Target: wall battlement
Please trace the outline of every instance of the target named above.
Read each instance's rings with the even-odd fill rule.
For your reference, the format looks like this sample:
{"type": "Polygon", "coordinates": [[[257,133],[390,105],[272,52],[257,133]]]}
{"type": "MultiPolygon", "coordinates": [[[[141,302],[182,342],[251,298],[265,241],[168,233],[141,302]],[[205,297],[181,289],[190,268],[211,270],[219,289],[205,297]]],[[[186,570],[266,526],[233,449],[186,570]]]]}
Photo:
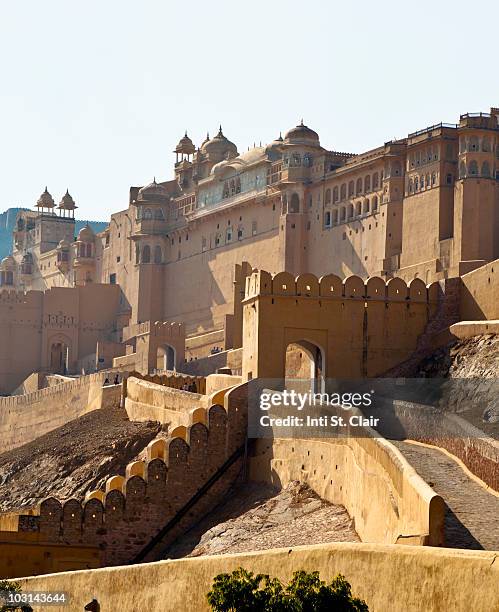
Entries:
{"type": "Polygon", "coordinates": [[[339,276],[332,274],[325,275],[319,278],[313,274],[308,273],[295,276],[288,272],[283,271],[273,275],[263,270],[256,270],[246,279],[245,300],[260,295],[329,298],[337,299],[376,300],[388,301],[437,302],[440,288],[437,282],[427,286],[420,278],[413,279],[408,285],[402,278],[391,278],[387,281],[380,277],[372,277],[365,281],[360,277],[355,275],[350,276],[343,280],[339,276]]]}
{"type": "Polygon", "coordinates": [[[132,338],[140,335],[149,334],[161,337],[165,339],[182,337],[185,333],[185,327],[183,323],[164,321],[146,321],[146,322],[129,325],[123,329],[123,341],[126,341],[132,338]]]}
{"type": "MultiPolygon", "coordinates": [[[[145,462],[135,461],[127,466],[125,477],[113,476],[106,481],[105,491],[92,491],[83,503],[73,499],[62,502],[52,496],[39,505],[39,516],[19,517],[19,531],[36,529],[49,542],[65,542],[70,545],[83,543],[97,545],[103,550],[103,562],[107,565],[117,565],[131,561],[217,471],[244,442],[246,423],[246,387],[242,385],[227,395],[226,408],[213,404],[207,411],[206,424],[194,423],[186,427],[186,439],[176,437],[150,442],[148,449],[148,457],[145,462]]],[[[195,522],[226,492],[240,471],[240,460],[234,463],[214,486],[200,499],[199,504],[177,529],[181,530],[195,522]]],[[[180,532],[173,530],[169,537],[175,538],[180,532]]]]}

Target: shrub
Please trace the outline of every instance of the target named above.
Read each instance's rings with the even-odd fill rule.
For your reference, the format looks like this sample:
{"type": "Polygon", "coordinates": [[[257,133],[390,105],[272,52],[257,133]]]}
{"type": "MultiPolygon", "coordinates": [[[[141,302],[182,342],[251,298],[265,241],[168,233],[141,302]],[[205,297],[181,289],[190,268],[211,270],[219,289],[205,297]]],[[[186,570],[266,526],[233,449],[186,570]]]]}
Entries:
{"type": "Polygon", "coordinates": [[[230,574],[225,573],[215,576],[211,591],[207,595],[208,602],[213,612],[354,612],[368,612],[368,606],[363,600],[353,597],[350,584],[341,574],[335,577],[329,585],[320,579],[319,572],[308,573],[304,571],[296,571],[289,583],[285,585],[276,578],[271,579],[269,575],[261,574],[256,575],[241,568],[239,568],[230,574]]]}
{"type": "MultiPolygon", "coordinates": [[[[5,580],[0,580],[0,594],[7,593],[21,593],[21,586],[19,582],[13,582],[5,580]]],[[[3,605],[1,596],[0,599],[0,612],[14,612],[18,611],[25,612],[32,612],[32,608],[28,605],[20,606],[3,605]]]]}

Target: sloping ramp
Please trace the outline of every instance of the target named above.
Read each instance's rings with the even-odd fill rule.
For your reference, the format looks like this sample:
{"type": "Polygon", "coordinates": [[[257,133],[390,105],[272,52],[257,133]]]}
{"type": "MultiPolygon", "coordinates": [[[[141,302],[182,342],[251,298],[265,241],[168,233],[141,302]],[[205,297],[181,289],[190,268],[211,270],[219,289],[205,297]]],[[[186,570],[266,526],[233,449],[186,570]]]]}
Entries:
{"type": "Polygon", "coordinates": [[[457,461],[441,450],[405,441],[391,441],[403,454],[419,474],[444,500],[446,504],[445,531],[446,547],[472,549],[499,550],[499,531],[497,527],[499,514],[499,494],[495,495],[470,476],[457,461]]]}

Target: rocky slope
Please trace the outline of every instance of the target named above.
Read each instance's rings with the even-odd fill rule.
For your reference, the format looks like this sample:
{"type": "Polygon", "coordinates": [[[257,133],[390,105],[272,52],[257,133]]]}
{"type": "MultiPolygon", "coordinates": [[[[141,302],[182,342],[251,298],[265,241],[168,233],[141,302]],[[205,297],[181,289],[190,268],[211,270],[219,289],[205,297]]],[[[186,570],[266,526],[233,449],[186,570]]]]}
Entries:
{"type": "Polygon", "coordinates": [[[155,422],[129,422],[125,410],[117,408],[107,408],[91,412],[23,446],[0,455],[0,511],[32,507],[46,497],[53,495],[62,500],[71,497],[82,499],[87,491],[97,488],[110,476],[119,474],[124,475],[127,463],[139,455],[151,440],[159,433],[161,426],[155,422]]]}
{"type": "Polygon", "coordinates": [[[321,499],[307,485],[297,482],[293,482],[280,491],[271,486],[260,483],[248,483],[235,490],[228,500],[177,542],[164,552],[163,558],[173,558],[264,550],[274,548],[342,541],[359,541],[351,520],[344,507],[331,504],[321,499]]]}
{"type": "Polygon", "coordinates": [[[499,335],[487,334],[454,342],[438,350],[419,364],[418,375],[423,377],[446,379],[441,404],[447,410],[458,414],[489,435],[499,438],[499,335]]]}

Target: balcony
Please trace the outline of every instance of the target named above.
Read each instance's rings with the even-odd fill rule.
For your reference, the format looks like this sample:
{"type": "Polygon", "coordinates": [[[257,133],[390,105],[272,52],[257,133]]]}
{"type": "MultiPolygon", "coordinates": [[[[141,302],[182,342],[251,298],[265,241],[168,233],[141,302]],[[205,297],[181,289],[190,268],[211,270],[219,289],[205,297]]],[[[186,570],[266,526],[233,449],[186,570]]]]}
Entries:
{"type": "Polygon", "coordinates": [[[203,204],[199,201],[198,208],[190,213],[186,214],[186,218],[189,220],[197,219],[211,214],[216,211],[222,211],[250,200],[267,196],[267,188],[265,184],[264,186],[259,186],[251,190],[233,195],[223,199],[209,203],[203,204]]]}

